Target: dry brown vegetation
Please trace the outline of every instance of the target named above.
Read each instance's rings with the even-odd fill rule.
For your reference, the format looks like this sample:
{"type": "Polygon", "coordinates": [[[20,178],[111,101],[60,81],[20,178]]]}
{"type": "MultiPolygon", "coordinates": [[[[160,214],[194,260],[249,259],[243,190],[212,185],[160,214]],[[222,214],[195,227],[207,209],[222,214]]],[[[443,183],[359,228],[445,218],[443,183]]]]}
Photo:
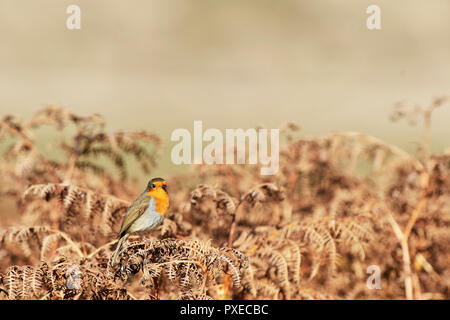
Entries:
{"type": "Polygon", "coordinates": [[[394,146],[362,133],[347,132],[314,139],[296,138],[297,126],[290,124],[281,129],[286,143],[280,155],[280,170],[276,176],[260,176],[258,166],[195,166],[192,172],[170,177],[168,181],[171,204],[167,218],[161,226],[147,234],[132,236],[125,245],[118,264],[113,267],[108,263],[117,241],[117,233],[127,206],[144,188],[131,179],[131,171],[151,177],[161,145],[159,137],[146,132],[106,132],[103,118],[97,115],[81,117],[61,107],[48,107],[39,111],[27,122],[9,115],[0,118],[0,141],[3,146],[0,165],[0,195],[4,201],[14,201],[14,205],[0,223],[0,299],[379,299],[448,299],[450,295],[450,153],[430,155],[431,112],[447,99],[435,99],[429,108],[409,107],[403,104],[396,107],[392,120],[421,115],[425,122],[425,137],[420,160],[394,146]],[[371,265],[378,265],[381,271],[381,289],[368,289],[366,269],[371,265]],[[36,137],[43,127],[54,135],[49,145],[43,145],[36,137]]]}

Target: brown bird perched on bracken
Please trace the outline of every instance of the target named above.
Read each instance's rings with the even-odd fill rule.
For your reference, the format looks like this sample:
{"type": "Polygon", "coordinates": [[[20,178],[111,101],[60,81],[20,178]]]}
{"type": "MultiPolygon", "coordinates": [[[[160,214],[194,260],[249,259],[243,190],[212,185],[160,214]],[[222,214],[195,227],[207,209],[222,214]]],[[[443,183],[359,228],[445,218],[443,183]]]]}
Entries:
{"type": "Polygon", "coordinates": [[[128,238],[131,233],[142,232],[150,230],[158,226],[164,219],[169,207],[169,198],[167,190],[167,184],[165,180],[161,178],[153,178],[148,184],[145,190],[131,205],[128,209],[123,220],[119,235],[119,241],[116,249],[113,255],[111,263],[113,265],[115,264],[122,245],[128,238]]]}

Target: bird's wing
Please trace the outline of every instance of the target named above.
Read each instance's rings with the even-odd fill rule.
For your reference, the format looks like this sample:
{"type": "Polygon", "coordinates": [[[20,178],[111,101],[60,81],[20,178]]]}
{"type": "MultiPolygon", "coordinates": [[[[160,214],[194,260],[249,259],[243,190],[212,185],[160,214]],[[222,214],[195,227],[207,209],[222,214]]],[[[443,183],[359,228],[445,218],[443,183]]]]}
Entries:
{"type": "Polygon", "coordinates": [[[119,235],[121,238],[124,234],[133,223],[146,211],[149,205],[150,201],[149,196],[148,197],[144,191],[136,200],[135,200],[129,208],[123,220],[119,235]]]}

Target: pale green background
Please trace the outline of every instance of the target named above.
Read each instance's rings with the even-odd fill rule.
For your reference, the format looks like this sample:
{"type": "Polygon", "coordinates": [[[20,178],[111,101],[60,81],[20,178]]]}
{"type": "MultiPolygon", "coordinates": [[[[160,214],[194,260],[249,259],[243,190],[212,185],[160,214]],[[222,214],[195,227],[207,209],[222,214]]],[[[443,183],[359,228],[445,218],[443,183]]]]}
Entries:
{"type": "MultiPolygon", "coordinates": [[[[105,116],[111,129],[147,129],[160,134],[170,147],[169,135],[177,127],[192,128],[193,120],[203,120],[204,127],[233,128],[240,127],[247,128],[262,124],[269,128],[277,127],[289,120],[301,124],[304,134],[325,134],[333,131],[350,130],[363,131],[413,151],[422,134],[421,127],[412,128],[405,124],[391,124],[387,118],[395,101],[404,100],[427,105],[435,95],[450,94],[450,0],[409,0],[385,1],[341,0],[287,1],[263,0],[183,0],[125,1],[0,0],[0,114],[16,113],[26,117],[39,107],[49,104],[63,104],[82,114],[98,112],[105,116]],[[366,27],[366,7],[371,4],[379,4],[382,10],[382,31],[369,31],[366,27]],[[80,5],[82,12],[82,29],[76,32],[66,29],[66,7],[70,4],[80,5]]],[[[433,120],[432,139],[434,152],[450,146],[450,106],[437,111],[433,120]]],[[[161,173],[173,172],[166,155],[161,173]]]]}

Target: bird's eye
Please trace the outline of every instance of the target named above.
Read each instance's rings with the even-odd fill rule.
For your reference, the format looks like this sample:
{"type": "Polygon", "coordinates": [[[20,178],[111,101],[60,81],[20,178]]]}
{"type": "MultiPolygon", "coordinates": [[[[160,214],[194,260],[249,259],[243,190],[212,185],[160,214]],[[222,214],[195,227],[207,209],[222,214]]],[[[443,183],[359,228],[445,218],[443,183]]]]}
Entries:
{"type": "Polygon", "coordinates": [[[154,188],[156,187],[155,184],[152,184],[151,187],[154,188]]]}

